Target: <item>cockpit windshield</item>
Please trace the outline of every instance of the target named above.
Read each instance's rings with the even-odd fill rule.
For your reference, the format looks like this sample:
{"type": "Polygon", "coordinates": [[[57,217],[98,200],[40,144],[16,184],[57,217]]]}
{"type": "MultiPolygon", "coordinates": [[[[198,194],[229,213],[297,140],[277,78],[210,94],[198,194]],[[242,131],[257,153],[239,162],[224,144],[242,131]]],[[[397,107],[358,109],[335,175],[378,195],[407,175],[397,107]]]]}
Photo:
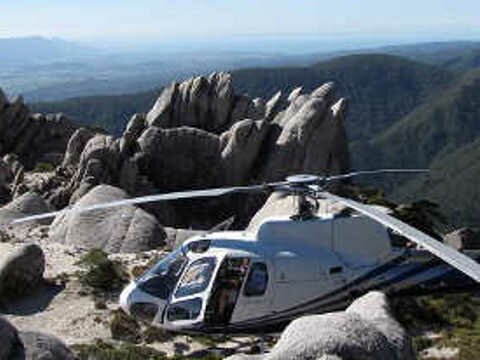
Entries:
{"type": "Polygon", "coordinates": [[[150,271],[152,273],[156,275],[167,276],[179,276],[184,266],[187,261],[186,257],[180,248],[171,253],[167,256],[158,262],[150,271]]]}
{"type": "Polygon", "coordinates": [[[177,249],[166,257],[159,261],[153,268],[148,271],[138,279],[138,285],[140,289],[156,297],[163,299],[167,299],[172,292],[188,260],[181,249],[177,249]]]}

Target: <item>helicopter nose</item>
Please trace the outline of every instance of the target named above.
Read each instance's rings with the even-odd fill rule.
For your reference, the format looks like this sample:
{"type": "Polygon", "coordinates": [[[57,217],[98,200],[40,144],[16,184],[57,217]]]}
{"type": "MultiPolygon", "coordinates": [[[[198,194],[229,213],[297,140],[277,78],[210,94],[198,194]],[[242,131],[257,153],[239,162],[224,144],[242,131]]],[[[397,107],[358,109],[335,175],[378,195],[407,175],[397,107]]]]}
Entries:
{"type": "Polygon", "coordinates": [[[163,322],[162,315],[164,309],[166,305],[166,301],[158,299],[142,291],[135,282],[131,282],[120,294],[119,303],[120,307],[128,314],[138,319],[153,323],[159,324],[163,322]]]}

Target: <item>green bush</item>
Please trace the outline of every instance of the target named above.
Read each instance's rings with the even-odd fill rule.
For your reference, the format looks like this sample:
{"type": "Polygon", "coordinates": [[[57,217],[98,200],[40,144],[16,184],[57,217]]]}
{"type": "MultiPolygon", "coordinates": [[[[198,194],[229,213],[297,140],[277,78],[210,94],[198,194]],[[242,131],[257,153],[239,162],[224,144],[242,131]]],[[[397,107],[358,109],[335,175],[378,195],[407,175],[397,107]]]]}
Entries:
{"type": "Polygon", "coordinates": [[[40,162],[38,163],[37,163],[33,171],[34,172],[44,173],[45,172],[51,172],[55,170],[55,166],[52,164],[50,163],[40,162]]]}
{"type": "Polygon", "coordinates": [[[120,262],[110,260],[105,252],[100,249],[92,249],[81,258],[77,263],[79,265],[85,268],[85,271],[79,274],[79,279],[81,283],[92,288],[96,292],[102,292],[120,290],[128,281],[128,275],[124,267],[120,262]]]}
{"type": "Polygon", "coordinates": [[[123,344],[116,346],[99,340],[92,344],[73,345],[72,347],[76,353],[79,360],[147,360],[145,359],[154,360],[163,360],[167,359],[166,354],[146,346],[138,346],[131,344],[123,344]]]}

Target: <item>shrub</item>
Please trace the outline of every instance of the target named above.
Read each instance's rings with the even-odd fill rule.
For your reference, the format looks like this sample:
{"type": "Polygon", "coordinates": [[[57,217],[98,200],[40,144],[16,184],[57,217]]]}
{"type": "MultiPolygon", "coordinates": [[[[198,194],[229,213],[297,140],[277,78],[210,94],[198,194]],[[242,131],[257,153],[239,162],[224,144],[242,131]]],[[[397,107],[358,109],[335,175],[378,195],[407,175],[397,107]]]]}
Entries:
{"type": "Polygon", "coordinates": [[[33,171],[34,172],[42,173],[47,172],[51,172],[55,170],[55,168],[53,164],[44,162],[40,162],[38,163],[37,163],[33,171]]]}
{"type": "Polygon", "coordinates": [[[81,344],[73,345],[72,347],[76,353],[79,360],[142,360],[146,359],[157,360],[163,360],[167,359],[166,354],[146,346],[138,346],[131,344],[122,344],[117,346],[98,340],[92,344],[81,344]]]}
{"type": "Polygon", "coordinates": [[[137,343],[141,341],[141,329],[139,324],[134,318],[129,316],[121,310],[117,310],[113,312],[113,317],[110,323],[110,328],[111,334],[113,339],[126,341],[134,343],[137,343]]]}
{"type": "Polygon", "coordinates": [[[81,283],[92,288],[96,292],[112,291],[121,289],[128,281],[128,276],[126,270],[120,262],[110,260],[105,252],[100,249],[92,249],[83,256],[77,264],[85,268],[87,270],[79,274],[79,279],[81,283]]]}

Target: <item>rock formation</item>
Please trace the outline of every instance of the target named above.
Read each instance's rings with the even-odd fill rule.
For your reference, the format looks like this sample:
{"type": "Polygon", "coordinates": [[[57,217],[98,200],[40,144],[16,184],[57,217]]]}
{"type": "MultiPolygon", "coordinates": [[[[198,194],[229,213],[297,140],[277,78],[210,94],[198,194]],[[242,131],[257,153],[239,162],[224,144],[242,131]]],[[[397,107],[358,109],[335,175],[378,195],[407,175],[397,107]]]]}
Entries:
{"type": "Polygon", "coordinates": [[[15,98],[10,102],[0,88],[0,154],[4,154],[13,153],[19,156],[24,166],[28,168],[34,167],[37,162],[42,162],[55,164],[59,164],[62,158],[68,140],[75,130],[75,126],[61,114],[51,114],[47,115],[39,114],[31,114],[29,108],[23,103],[23,98],[19,96],[15,98]]]}
{"type": "Polygon", "coordinates": [[[75,356],[71,350],[60,340],[53,336],[47,334],[35,332],[25,332],[19,331],[5,319],[0,318],[0,360],[74,360],[75,356]]]}
{"type": "MultiPolygon", "coordinates": [[[[333,84],[328,82],[307,95],[298,87],[285,99],[279,91],[268,100],[235,94],[230,73],[215,73],[207,77],[195,77],[180,83],[173,83],[162,92],[153,108],[146,114],[137,114],[132,117],[121,137],[117,138],[82,128],[73,131],[68,143],[63,144],[65,152],[61,163],[51,175],[37,180],[17,169],[14,176],[3,170],[5,177],[18,179],[3,187],[15,198],[29,190],[37,191],[51,206],[58,209],[75,204],[98,185],[109,185],[125,190],[124,196],[138,196],[179,190],[248,184],[282,180],[293,173],[337,173],[349,170],[347,142],[343,123],[347,106],[345,99],[335,100],[333,84]]],[[[208,229],[228,217],[236,215],[235,228],[244,227],[266,199],[266,196],[250,196],[151,204],[141,206],[154,215],[162,225],[177,228],[189,228],[208,229]]],[[[18,100],[13,103],[3,102],[8,111],[29,119],[27,108],[18,100]]],[[[67,234],[56,227],[54,234],[67,234]]],[[[115,245],[116,252],[123,247],[115,245]]]]}
{"type": "Polygon", "coordinates": [[[279,340],[273,348],[271,352],[265,355],[244,356],[235,355],[228,359],[239,359],[289,360],[302,359],[338,359],[393,360],[400,359],[407,360],[415,358],[410,339],[404,330],[392,316],[385,295],[379,292],[371,292],[354,301],[344,312],[337,312],[318,315],[305,316],[292,321],[283,332],[279,340]]]}
{"type": "MultiPolygon", "coordinates": [[[[154,106],[146,115],[134,114],[120,139],[79,128],[68,143],[62,164],[57,170],[56,178],[37,187],[50,204],[58,208],[74,204],[91,189],[100,184],[107,184],[121,188],[132,196],[194,188],[203,188],[280,180],[293,173],[334,173],[348,171],[348,148],[343,124],[347,103],[344,98],[335,102],[332,82],[322,85],[310,94],[302,94],[300,88],[292,92],[286,101],[278,92],[270,100],[254,99],[234,93],[231,76],[226,73],[216,73],[206,77],[198,77],[170,85],[162,93],[154,106]]],[[[266,198],[261,197],[256,200],[246,200],[240,203],[232,199],[203,200],[198,207],[195,202],[169,205],[161,204],[149,206],[163,225],[179,227],[200,226],[207,229],[235,212],[239,218],[237,224],[245,224],[266,198]]]]}
{"type": "Polygon", "coordinates": [[[119,207],[82,213],[75,213],[75,207],[92,205],[98,203],[124,199],[128,196],[123,190],[107,185],[98,185],[78,200],[70,213],[58,215],[51,225],[49,235],[53,241],[77,246],[81,248],[101,248],[109,252],[138,252],[160,247],[165,244],[166,235],[163,229],[154,216],[133,205],[119,207]]]}
{"type": "Polygon", "coordinates": [[[29,244],[21,247],[11,254],[0,263],[0,301],[12,300],[27,293],[41,284],[43,280],[43,275],[45,268],[45,258],[42,250],[37,244],[29,244]]]}

